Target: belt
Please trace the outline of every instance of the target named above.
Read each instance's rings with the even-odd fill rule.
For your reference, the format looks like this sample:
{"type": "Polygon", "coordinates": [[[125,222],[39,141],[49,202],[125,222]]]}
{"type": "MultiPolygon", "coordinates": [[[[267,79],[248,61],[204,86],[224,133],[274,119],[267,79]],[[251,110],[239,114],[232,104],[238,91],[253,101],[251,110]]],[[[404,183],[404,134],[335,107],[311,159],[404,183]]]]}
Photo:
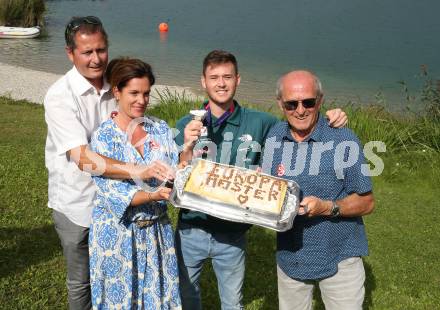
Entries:
{"type": "Polygon", "coordinates": [[[161,224],[165,224],[169,223],[169,219],[167,213],[162,213],[160,216],[153,220],[138,220],[134,223],[140,228],[144,228],[149,227],[153,225],[157,222],[160,222],[161,224]]]}

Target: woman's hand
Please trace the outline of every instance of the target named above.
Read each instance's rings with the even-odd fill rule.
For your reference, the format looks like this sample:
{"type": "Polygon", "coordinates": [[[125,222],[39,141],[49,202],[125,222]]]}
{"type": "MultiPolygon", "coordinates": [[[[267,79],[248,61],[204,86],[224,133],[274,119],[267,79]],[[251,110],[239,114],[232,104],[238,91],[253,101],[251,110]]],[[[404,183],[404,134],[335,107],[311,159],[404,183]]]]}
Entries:
{"type": "Polygon", "coordinates": [[[146,166],[145,165],[141,174],[141,179],[145,180],[146,179],[156,178],[158,180],[162,182],[169,179],[174,179],[175,175],[175,172],[173,168],[167,164],[161,161],[157,160],[146,166]]]}
{"type": "Polygon", "coordinates": [[[173,190],[170,188],[164,187],[160,187],[157,192],[152,192],[140,191],[136,192],[131,201],[130,205],[133,206],[137,206],[141,205],[155,201],[166,200],[168,200],[171,192],[173,190]]]}
{"type": "Polygon", "coordinates": [[[156,192],[152,193],[148,193],[149,195],[150,201],[157,201],[164,200],[168,200],[171,192],[173,190],[171,189],[172,188],[162,187],[156,192]]]}

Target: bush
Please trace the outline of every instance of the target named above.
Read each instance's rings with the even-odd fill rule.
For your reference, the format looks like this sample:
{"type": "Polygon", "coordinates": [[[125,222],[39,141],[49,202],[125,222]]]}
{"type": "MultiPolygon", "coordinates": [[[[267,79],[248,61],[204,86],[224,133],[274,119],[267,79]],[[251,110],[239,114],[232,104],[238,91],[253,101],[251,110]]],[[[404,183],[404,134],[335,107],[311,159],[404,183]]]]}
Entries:
{"type": "Polygon", "coordinates": [[[429,151],[440,152],[440,126],[439,122],[425,115],[418,115],[406,114],[402,116],[389,113],[383,107],[379,106],[355,107],[350,105],[342,108],[348,114],[349,120],[348,126],[357,134],[363,143],[370,141],[381,141],[385,143],[387,147],[387,152],[397,153],[400,152],[422,151],[424,152],[429,151]]]}
{"type": "Polygon", "coordinates": [[[196,99],[188,95],[184,92],[180,94],[176,92],[172,92],[170,89],[166,88],[163,92],[157,92],[156,94],[159,100],[159,104],[154,106],[150,109],[148,109],[147,114],[155,116],[167,122],[171,128],[175,127],[176,122],[182,117],[188,114],[190,110],[195,109],[199,109],[202,101],[196,99]]]}
{"type": "Polygon", "coordinates": [[[18,27],[22,27],[43,26],[43,15],[46,9],[44,0],[0,0],[0,24],[2,25],[18,27]]]}

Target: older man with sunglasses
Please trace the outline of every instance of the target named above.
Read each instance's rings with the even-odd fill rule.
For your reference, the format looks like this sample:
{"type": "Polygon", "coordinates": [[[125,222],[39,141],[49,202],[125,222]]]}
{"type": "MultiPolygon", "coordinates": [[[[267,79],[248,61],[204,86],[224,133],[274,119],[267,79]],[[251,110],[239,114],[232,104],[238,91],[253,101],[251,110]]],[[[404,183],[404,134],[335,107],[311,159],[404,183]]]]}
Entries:
{"type": "Polygon", "coordinates": [[[66,51],[68,58],[73,64],[73,68],[51,86],[46,95],[44,102],[46,123],[48,128],[45,152],[45,159],[49,177],[48,186],[48,206],[53,209],[53,217],[56,230],[60,239],[66,261],[69,309],[91,309],[89,271],[88,236],[95,193],[95,188],[91,178],[91,173],[104,175],[111,178],[126,179],[138,178],[142,179],[155,178],[162,180],[173,174],[171,168],[160,162],[155,162],[148,167],[122,163],[99,155],[89,150],[88,145],[93,131],[114,112],[117,108],[108,83],[103,79],[108,61],[108,38],[101,22],[96,16],[73,17],[65,28],[66,51]]]}
{"type": "Polygon", "coordinates": [[[365,273],[361,257],[368,254],[368,246],[362,216],[371,213],[374,208],[374,201],[371,182],[368,176],[363,175],[361,167],[364,161],[361,145],[355,134],[347,128],[331,128],[320,113],[320,108],[323,103],[323,95],[319,79],[309,71],[293,71],[279,78],[277,89],[278,103],[287,120],[274,126],[267,137],[263,162],[263,170],[298,183],[300,187],[300,208],[292,229],[277,235],[277,260],[279,303],[281,309],[311,309],[312,294],[315,283],[319,283],[322,298],[326,309],[363,309],[365,273]]]}

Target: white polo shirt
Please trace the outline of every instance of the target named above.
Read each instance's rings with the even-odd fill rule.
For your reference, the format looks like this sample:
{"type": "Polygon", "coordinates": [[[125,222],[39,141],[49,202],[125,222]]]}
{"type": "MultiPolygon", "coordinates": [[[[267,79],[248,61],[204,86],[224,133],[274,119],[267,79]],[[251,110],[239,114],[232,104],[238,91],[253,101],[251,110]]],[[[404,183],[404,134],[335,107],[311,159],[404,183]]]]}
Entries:
{"type": "Polygon", "coordinates": [[[89,227],[91,220],[91,215],[96,189],[89,173],[81,171],[74,162],[68,160],[66,152],[76,147],[89,144],[92,133],[101,123],[109,118],[112,112],[117,110],[116,102],[111,95],[109,84],[105,81],[100,94],[74,67],[51,86],[44,99],[45,119],[48,127],[45,151],[45,161],[49,176],[48,183],[48,206],[66,215],[73,223],[85,227],[89,227]]]}

